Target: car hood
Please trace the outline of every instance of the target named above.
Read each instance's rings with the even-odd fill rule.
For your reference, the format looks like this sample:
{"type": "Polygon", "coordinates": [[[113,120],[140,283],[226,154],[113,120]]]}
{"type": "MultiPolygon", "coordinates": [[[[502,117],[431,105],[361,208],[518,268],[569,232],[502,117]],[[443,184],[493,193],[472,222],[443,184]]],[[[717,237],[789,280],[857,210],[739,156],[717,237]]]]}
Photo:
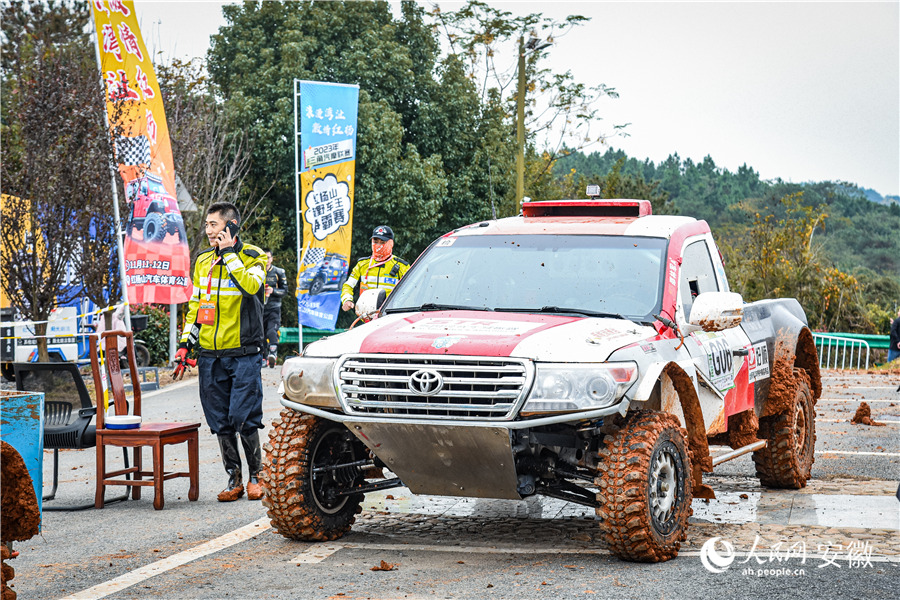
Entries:
{"type": "Polygon", "coordinates": [[[486,312],[478,311],[436,311],[387,315],[342,334],[323,339],[308,346],[305,356],[333,357],[351,353],[420,354],[506,357],[526,358],[537,361],[594,362],[606,360],[614,350],[656,336],[654,329],[622,319],[606,318],[590,318],[559,315],[486,312]]]}

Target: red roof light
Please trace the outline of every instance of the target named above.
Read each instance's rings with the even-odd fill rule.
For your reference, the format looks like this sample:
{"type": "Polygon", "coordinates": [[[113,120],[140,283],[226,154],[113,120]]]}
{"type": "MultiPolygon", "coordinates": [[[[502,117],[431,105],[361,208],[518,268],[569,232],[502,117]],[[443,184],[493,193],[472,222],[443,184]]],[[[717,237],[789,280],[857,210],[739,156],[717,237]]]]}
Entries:
{"type": "Polygon", "coordinates": [[[651,202],[644,200],[561,200],[557,201],[529,202],[522,204],[523,217],[642,217],[652,214],[651,202]]]}

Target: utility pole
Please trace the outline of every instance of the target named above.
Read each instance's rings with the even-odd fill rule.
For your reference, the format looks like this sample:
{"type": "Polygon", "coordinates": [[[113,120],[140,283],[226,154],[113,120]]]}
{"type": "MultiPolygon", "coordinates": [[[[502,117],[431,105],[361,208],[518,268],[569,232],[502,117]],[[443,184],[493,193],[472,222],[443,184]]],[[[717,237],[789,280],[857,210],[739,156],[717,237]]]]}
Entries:
{"type": "Polygon", "coordinates": [[[525,141],[524,122],[525,104],[524,99],[526,83],[525,64],[525,48],[524,37],[520,35],[518,47],[519,52],[518,59],[517,118],[517,151],[516,164],[517,174],[516,195],[513,207],[513,214],[515,214],[519,203],[521,203],[524,196],[524,151],[525,141]]]}
{"type": "Polygon", "coordinates": [[[517,150],[516,163],[517,175],[516,194],[512,214],[516,214],[519,205],[525,196],[524,185],[524,166],[525,132],[524,122],[525,112],[526,76],[525,60],[526,50],[530,52],[539,51],[553,44],[549,41],[541,42],[533,32],[526,44],[523,35],[519,37],[518,51],[519,49],[517,72],[518,70],[517,104],[517,150]]]}

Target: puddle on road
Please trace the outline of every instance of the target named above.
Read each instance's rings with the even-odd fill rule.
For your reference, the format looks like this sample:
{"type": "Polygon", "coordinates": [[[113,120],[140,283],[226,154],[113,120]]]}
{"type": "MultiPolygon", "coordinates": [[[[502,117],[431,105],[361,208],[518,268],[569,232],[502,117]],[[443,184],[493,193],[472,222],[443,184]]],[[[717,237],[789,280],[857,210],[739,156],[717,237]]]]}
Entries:
{"type": "MultiPolygon", "coordinates": [[[[900,531],[900,504],[893,496],[869,496],[822,494],[793,494],[782,492],[729,492],[717,491],[717,499],[707,502],[694,498],[692,521],[738,525],[753,522],[765,524],[891,529],[900,531]]],[[[557,519],[568,518],[594,518],[593,509],[555,499],[533,496],[522,501],[508,500],[494,500],[433,496],[414,496],[405,487],[387,492],[368,493],[362,507],[366,510],[397,514],[415,514],[456,517],[557,519]]]]}
{"type": "Polygon", "coordinates": [[[816,525],[832,527],[844,527],[889,529],[900,531],[900,504],[895,496],[814,495],[799,495],[793,499],[789,525],[816,525]]]}

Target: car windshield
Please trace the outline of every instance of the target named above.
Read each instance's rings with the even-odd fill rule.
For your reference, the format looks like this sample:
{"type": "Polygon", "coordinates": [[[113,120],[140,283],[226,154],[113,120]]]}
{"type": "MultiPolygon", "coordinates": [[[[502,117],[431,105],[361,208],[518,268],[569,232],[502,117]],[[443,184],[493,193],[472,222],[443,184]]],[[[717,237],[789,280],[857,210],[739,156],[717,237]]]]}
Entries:
{"type": "Polygon", "coordinates": [[[150,190],[155,193],[160,194],[166,194],[167,192],[162,182],[150,179],[149,181],[150,185],[150,190]]]}
{"type": "Polygon", "coordinates": [[[567,235],[528,235],[506,236],[483,235],[441,238],[423,254],[390,296],[385,306],[385,313],[422,309],[462,308],[482,310],[620,315],[639,322],[650,322],[661,305],[666,240],[659,238],[616,236],[567,235]]]}

